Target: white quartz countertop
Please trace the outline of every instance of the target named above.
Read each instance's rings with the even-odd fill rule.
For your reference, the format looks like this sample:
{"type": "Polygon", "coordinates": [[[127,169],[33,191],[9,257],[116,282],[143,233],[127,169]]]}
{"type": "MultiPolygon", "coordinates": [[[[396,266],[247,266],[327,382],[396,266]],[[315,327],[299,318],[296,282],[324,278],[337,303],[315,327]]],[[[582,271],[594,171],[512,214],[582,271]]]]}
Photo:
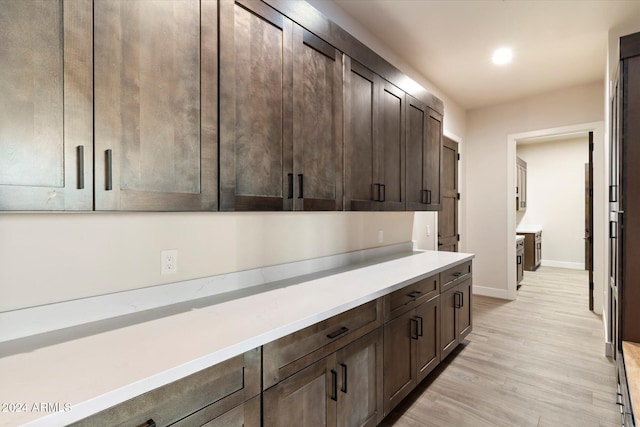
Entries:
{"type": "Polygon", "coordinates": [[[519,225],[516,229],[516,233],[535,233],[542,232],[542,225],[536,224],[532,224],[528,225],[519,225]]]}
{"type": "Polygon", "coordinates": [[[332,274],[273,287],[268,290],[205,306],[198,306],[189,310],[111,329],[98,329],[95,333],[67,334],[64,340],[54,340],[47,334],[24,339],[8,347],[0,345],[0,402],[3,406],[0,416],[0,426],[30,425],[51,426],[65,425],[151,390],[174,381],[389,293],[406,285],[473,258],[472,254],[427,251],[413,253],[392,260],[344,269],[332,274]]]}

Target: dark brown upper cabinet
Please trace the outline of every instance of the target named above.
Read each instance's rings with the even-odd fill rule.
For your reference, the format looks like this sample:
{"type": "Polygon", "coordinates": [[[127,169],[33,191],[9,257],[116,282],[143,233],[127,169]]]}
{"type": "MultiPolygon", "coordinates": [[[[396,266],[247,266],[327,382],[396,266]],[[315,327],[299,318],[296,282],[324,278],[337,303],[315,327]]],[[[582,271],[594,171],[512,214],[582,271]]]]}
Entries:
{"type": "Polygon", "coordinates": [[[94,4],[95,116],[95,210],[132,210],[191,211],[217,210],[217,1],[203,0],[199,2],[166,2],[102,0],[94,4]]]}
{"type": "Polygon", "coordinates": [[[345,201],[347,210],[405,210],[405,201],[405,93],[352,59],[345,57],[345,155],[345,201]]]}
{"type": "Polygon", "coordinates": [[[325,42],[291,21],[262,2],[243,0],[231,1],[227,0],[220,3],[221,19],[221,85],[221,179],[220,186],[221,210],[342,210],[342,66],[341,53],[325,42]]]}
{"type": "Polygon", "coordinates": [[[288,179],[293,182],[289,195],[294,196],[294,210],[343,210],[343,100],[342,96],[343,86],[342,53],[300,26],[294,25],[293,115],[293,176],[288,179]]]}
{"type": "Polygon", "coordinates": [[[407,126],[406,130],[407,140],[406,144],[407,150],[406,180],[407,190],[407,210],[441,210],[441,183],[440,179],[442,168],[442,116],[432,110],[424,103],[412,97],[407,94],[407,126]]]}
{"type": "Polygon", "coordinates": [[[92,26],[92,4],[90,0],[55,2],[36,2],[1,0],[0,5],[0,30],[2,41],[0,45],[0,156],[0,210],[93,210],[93,133],[92,26]]]}

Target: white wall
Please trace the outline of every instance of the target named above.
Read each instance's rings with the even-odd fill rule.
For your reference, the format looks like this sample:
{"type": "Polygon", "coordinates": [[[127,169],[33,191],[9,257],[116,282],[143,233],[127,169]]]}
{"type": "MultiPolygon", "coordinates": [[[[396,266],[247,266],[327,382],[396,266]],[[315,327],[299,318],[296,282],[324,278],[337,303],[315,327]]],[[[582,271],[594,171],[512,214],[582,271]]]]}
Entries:
{"type": "MultiPolygon", "coordinates": [[[[604,119],[602,100],[604,95],[602,81],[591,84],[561,90],[495,106],[469,111],[467,115],[467,131],[465,145],[466,156],[467,220],[462,226],[462,233],[467,236],[466,250],[476,254],[474,265],[474,290],[479,293],[502,298],[512,298],[508,291],[511,278],[511,263],[515,264],[515,252],[511,243],[512,234],[508,232],[508,212],[513,210],[511,185],[515,190],[514,177],[514,166],[515,146],[509,147],[508,138],[511,134],[599,121],[604,119]]],[[[596,158],[604,159],[603,140],[596,140],[596,158]]],[[[600,162],[595,170],[601,185],[604,177],[600,162]]],[[[596,201],[601,199],[604,189],[596,188],[596,201]]],[[[515,212],[512,212],[513,226],[515,230],[515,212]]]]}
{"type": "Polygon", "coordinates": [[[542,265],[580,269],[585,268],[585,163],[588,163],[588,135],[584,134],[578,137],[517,145],[517,155],[527,162],[527,208],[523,215],[516,215],[516,225],[539,224],[543,225],[542,244],[542,265]]]}

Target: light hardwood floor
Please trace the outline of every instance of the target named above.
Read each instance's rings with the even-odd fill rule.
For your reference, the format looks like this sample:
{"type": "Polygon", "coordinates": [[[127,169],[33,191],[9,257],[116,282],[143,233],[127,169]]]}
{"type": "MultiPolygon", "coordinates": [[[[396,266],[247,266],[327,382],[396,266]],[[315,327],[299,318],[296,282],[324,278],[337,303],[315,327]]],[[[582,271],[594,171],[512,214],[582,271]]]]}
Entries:
{"type": "Polygon", "coordinates": [[[603,325],[601,318],[588,310],[587,272],[541,266],[536,272],[526,272],[516,301],[506,301],[474,295],[474,319],[473,331],[464,343],[382,422],[383,426],[459,427],[502,426],[562,426],[599,427],[620,426],[620,411],[615,403],[616,387],[614,365],[604,355],[603,325]]]}

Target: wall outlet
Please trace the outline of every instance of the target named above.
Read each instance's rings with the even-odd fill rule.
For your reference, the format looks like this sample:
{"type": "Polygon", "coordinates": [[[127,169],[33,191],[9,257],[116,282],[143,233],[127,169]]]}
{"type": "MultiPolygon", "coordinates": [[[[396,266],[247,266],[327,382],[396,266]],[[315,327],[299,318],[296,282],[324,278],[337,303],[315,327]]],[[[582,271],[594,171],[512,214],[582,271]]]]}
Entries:
{"type": "Polygon", "coordinates": [[[177,273],[178,269],[178,255],[177,250],[162,250],[161,253],[161,275],[173,274],[177,273]]]}
{"type": "Polygon", "coordinates": [[[378,243],[383,243],[384,239],[383,234],[383,230],[378,230],[378,235],[377,237],[378,243]]]}
{"type": "Polygon", "coordinates": [[[431,230],[430,225],[426,225],[426,237],[430,237],[431,235],[431,230]]]}

